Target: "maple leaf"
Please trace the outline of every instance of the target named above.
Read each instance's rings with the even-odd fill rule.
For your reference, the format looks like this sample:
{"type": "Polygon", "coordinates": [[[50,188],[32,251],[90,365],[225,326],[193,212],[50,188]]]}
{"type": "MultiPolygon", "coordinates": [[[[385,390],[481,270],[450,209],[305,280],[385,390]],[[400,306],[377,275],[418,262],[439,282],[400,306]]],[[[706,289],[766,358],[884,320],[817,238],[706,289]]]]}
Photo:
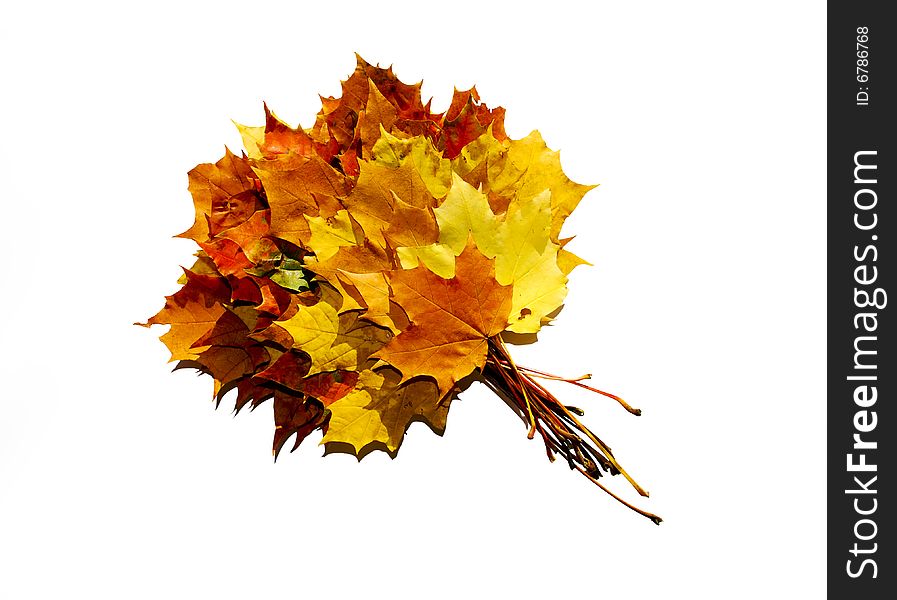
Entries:
{"type": "Polygon", "coordinates": [[[421,208],[410,205],[395,195],[393,205],[393,216],[384,234],[392,248],[405,247],[415,248],[429,245],[435,242],[439,237],[439,230],[434,212],[429,206],[421,208]]]}
{"type": "Polygon", "coordinates": [[[220,317],[225,311],[223,303],[230,300],[231,291],[221,277],[197,274],[185,269],[186,283],[178,292],[166,298],[165,306],[155,315],[141,325],[165,324],[171,326],[169,331],[160,337],[171,352],[171,361],[196,359],[202,349],[194,346],[199,339],[214,327],[220,317]]]}
{"type": "Polygon", "coordinates": [[[528,437],[540,436],[551,461],[558,457],[625,505],[659,523],[659,518],[626,502],[597,480],[603,473],[622,474],[640,494],[647,495],[620,465],[605,443],[578,420],[583,411],[562,403],[537,380],[544,378],[564,381],[611,398],[633,414],[641,414],[620,398],[582,383],[516,364],[504,341],[529,342],[562,308],[571,271],[586,261],[564,248],[571,238],[560,238],[561,227],[591,186],[571,182],[562,170],[558,153],[548,148],[537,130],[521,140],[510,139],[504,129],[505,108],[486,106],[475,88],[454,91],[449,109],[438,115],[421,98],[421,83],[406,85],[390,69],[372,65],[356,54],[356,68],[341,84],[340,98],[323,98],[311,128],[290,127],[263,103],[264,125],[236,125],[246,151],[241,157],[227,149],[218,163],[197,165],[187,176],[194,205],[194,224],[180,236],[195,240],[200,250],[161,311],[142,325],[169,324],[170,330],[161,337],[180,368],[193,367],[212,376],[216,403],[235,389],[235,411],[273,399],[274,457],[294,435],[293,450],[314,431],[321,430],[326,451],[348,451],[360,459],[375,448],[396,455],[411,421],[425,421],[437,434],[444,432],[449,405],[462,381],[479,380],[500,395],[529,428],[528,437]]]}
{"type": "Polygon", "coordinates": [[[295,392],[299,392],[316,399],[325,406],[343,397],[353,389],[358,379],[358,373],[354,371],[339,371],[325,372],[309,375],[310,359],[302,352],[291,350],[282,354],[266,368],[255,376],[257,380],[262,380],[278,384],[295,392]]]}
{"type": "Polygon", "coordinates": [[[376,273],[390,269],[390,260],[384,251],[366,238],[362,245],[340,247],[334,255],[325,261],[320,262],[315,259],[306,263],[305,268],[314,273],[321,280],[325,281],[339,293],[342,299],[342,306],[338,309],[340,313],[364,308],[362,297],[358,291],[351,283],[347,284],[338,274],[344,271],[356,273],[376,273]]]}
{"type": "Polygon", "coordinates": [[[249,338],[250,329],[244,319],[239,316],[235,310],[225,309],[216,322],[214,326],[193,344],[194,348],[204,348],[195,359],[195,363],[205,368],[212,376],[215,382],[212,397],[218,397],[222,389],[253,373],[259,365],[267,363],[269,359],[268,351],[261,345],[249,338]]]}
{"type": "Polygon", "coordinates": [[[352,219],[347,210],[340,210],[334,216],[327,218],[319,217],[305,217],[308,222],[311,235],[308,244],[310,248],[314,248],[316,258],[320,261],[325,261],[337,253],[340,247],[357,245],[359,241],[352,219]]]}
{"type": "Polygon", "coordinates": [[[389,329],[394,333],[399,333],[391,316],[392,311],[390,303],[390,289],[383,272],[367,273],[353,273],[341,269],[337,275],[337,279],[341,281],[351,289],[355,290],[361,298],[365,309],[362,318],[389,329]]]}
{"type": "Polygon", "coordinates": [[[302,128],[292,128],[280,119],[268,108],[267,104],[263,104],[266,120],[263,137],[258,144],[258,149],[263,157],[270,158],[280,154],[292,154],[304,156],[310,155],[314,150],[314,140],[302,128]]]}
{"type": "Polygon", "coordinates": [[[464,146],[484,133],[487,129],[479,120],[471,102],[466,103],[454,119],[446,119],[441,140],[447,158],[455,158],[464,146]]]}
{"type": "Polygon", "coordinates": [[[496,152],[496,147],[491,145],[492,151],[486,153],[485,157],[488,162],[488,180],[489,190],[508,198],[517,198],[521,201],[528,201],[548,188],[551,194],[551,222],[550,233],[553,240],[557,241],[563,223],[576,207],[587,192],[597,186],[582,185],[571,181],[564,173],[561,167],[559,153],[549,149],[538,131],[534,131],[521,140],[510,140],[505,152],[496,152]]]}
{"type": "Polygon", "coordinates": [[[560,248],[558,251],[558,255],[557,264],[561,271],[567,276],[578,266],[583,265],[592,265],[588,261],[582,258],[565,248],[566,244],[570,242],[574,238],[566,238],[559,241],[560,248]]]}
{"type": "Polygon", "coordinates": [[[253,280],[261,286],[261,282],[266,278],[282,288],[291,292],[301,292],[310,290],[310,273],[305,271],[303,262],[281,254],[275,254],[269,258],[256,264],[253,268],[244,269],[247,274],[254,276],[253,280]]]}
{"type": "Polygon", "coordinates": [[[493,262],[480,253],[471,237],[463,252],[457,257],[455,277],[445,280],[422,265],[414,269],[389,272],[388,277],[396,302],[404,308],[411,322],[409,326],[374,355],[395,367],[403,374],[402,382],[421,375],[431,376],[437,383],[441,397],[447,394],[458,381],[484,365],[487,352],[487,339],[503,331],[507,325],[511,304],[511,288],[495,282],[493,262]]]}
{"type": "Polygon", "coordinates": [[[558,252],[561,247],[550,240],[551,211],[549,190],[545,190],[527,202],[523,202],[518,198],[511,202],[497,236],[499,251],[496,255],[496,280],[500,283],[513,286],[513,300],[511,310],[511,323],[507,330],[517,333],[538,333],[544,318],[561,306],[566,294],[566,276],[558,265],[558,252]]]}
{"type": "Polygon", "coordinates": [[[318,216],[318,201],[315,195],[328,196],[342,196],[348,191],[349,185],[344,175],[326,163],[316,154],[305,156],[289,154],[270,160],[261,160],[253,161],[252,168],[262,183],[271,213],[270,231],[272,235],[304,247],[309,241],[311,233],[306,216],[318,216]]]}
{"type": "Polygon", "coordinates": [[[275,431],[273,443],[273,453],[276,458],[286,441],[291,435],[296,434],[294,445],[291,451],[297,449],[301,442],[313,431],[323,425],[325,416],[324,409],[318,403],[301,395],[294,395],[281,390],[275,390],[273,394],[274,402],[274,411],[275,431]]]}
{"type": "Polygon", "coordinates": [[[455,276],[455,256],[451,246],[439,243],[422,246],[399,247],[395,250],[403,268],[408,269],[413,269],[421,263],[433,272],[446,280],[455,276]]]}
{"type": "Polygon", "coordinates": [[[452,278],[455,272],[454,257],[463,251],[470,236],[485,257],[493,258],[499,250],[498,232],[500,225],[484,194],[473,187],[456,174],[453,174],[453,184],[444,200],[433,212],[438,225],[438,241],[430,244],[407,244],[396,249],[403,267],[407,269],[414,268],[420,261],[435,273],[446,279],[452,278]]]}
{"type": "Polygon", "coordinates": [[[460,254],[468,243],[468,237],[471,236],[479,249],[486,257],[494,257],[499,249],[497,236],[499,224],[484,193],[474,188],[455,173],[452,187],[442,204],[434,212],[439,225],[439,242],[450,247],[456,255],[460,254]]]}
{"type": "Polygon", "coordinates": [[[439,389],[433,382],[420,379],[403,383],[401,373],[386,366],[375,371],[366,370],[361,373],[357,387],[343,398],[332,403],[328,408],[331,414],[326,433],[321,443],[329,444],[340,443],[348,445],[359,458],[365,456],[368,446],[380,444],[392,453],[397,452],[408,426],[415,420],[420,420],[428,424],[433,431],[441,435],[444,430],[448,411],[448,401],[440,401],[439,389]]]}
{"type": "Polygon", "coordinates": [[[213,239],[208,242],[199,243],[199,245],[215,265],[217,272],[225,276],[243,274],[245,269],[251,267],[252,263],[245,254],[237,243],[225,238],[213,239]]]}
{"type": "Polygon", "coordinates": [[[276,245],[268,236],[270,229],[270,210],[258,210],[241,223],[220,232],[214,237],[229,240],[238,246],[243,253],[252,263],[257,264],[262,261],[269,259],[271,255],[278,252],[276,245]]]}
{"type": "Polygon", "coordinates": [[[370,159],[371,152],[380,135],[381,130],[389,131],[396,122],[398,115],[398,110],[379,90],[373,81],[369,80],[369,86],[368,99],[359,121],[359,136],[362,143],[362,158],[370,159]]]}
{"type": "MultiPolygon", "coordinates": [[[[247,405],[255,408],[267,400],[273,398],[274,389],[263,385],[258,385],[255,380],[249,377],[244,377],[236,382],[235,386],[236,390],[234,413],[237,414],[247,405]]],[[[222,395],[219,391],[219,400],[222,395]]],[[[220,403],[220,399],[216,406],[220,403]]]]}
{"type": "Polygon", "coordinates": [[[200,164],[188,173],[189,190],[193,197],[195,213],[195,223],[187,230],[177,236],[192,239],[198,242],[203,242],[220,230],[240,224],[251,216],[261,204],[258,192],[257,180],[247,160],[235,155],[226,149],[225,156],[214,164],[200,164]]]}
{"type": "MultiPolygon", "coordinates": [[[[450,106],[443,117],[446,124],[458,120],[466,109],[475,115],[479,124],[484,128],[492,129],[496,138],[500,140],[508,139],[504,129],[505,108],[499,107],[490,110],[486,105],[481,103],[479,95],[474,85],[469,90],[461,91],[455,89],[450,106]]],[[[462,148],[469,144],[470,140],[460,144],[462,148]]],[[[451,153],[452,157],[457,153],[451,153]]]]}
{"type": "Polygon", "coordinates": [[[311,306],[301,308],[289,319],[276,322],[293,337],[293,347],[301,350],[310,356],[311,362],[308,374],[337,370],[357,370],[375,351],[379,349],[392,337],[389,331],[360,319],[356,311],[338,314],[340,303],[339,296],[333,288],[322,285],[322,297],[319,302],[311,306]]]}
{"type": "MultiPolygon", "coordinates": [[[[420,135],[407,138],[399,138],[381,129],[380,136],[374,145],[372,151],[372,158],[375,163],[397,169],[407,164],[414,169],[432,198],[441,198],[445,196],[452,184],[452,163],[442,155],[428,138],[420,135]]],[[[418,205],[407,198],[402,198],[410,203],[418,205]]]]}
{"type": "MultiPolygon", "coordinates": [[[[374,161],[363,161],[360,165],[360,174],[356,185],[344,202],[350,214],[361,226],[367,238],[378,247],[385,249],[386,244],[383,232],[391,227],[395,235],[396,206],[414,208],[426,211],[437,202],[424,178],[412,160],[405,160],[394,166],[374,161]]],[[[404,219],[409,216],[406,209],[405,214],[404,219]]]]}

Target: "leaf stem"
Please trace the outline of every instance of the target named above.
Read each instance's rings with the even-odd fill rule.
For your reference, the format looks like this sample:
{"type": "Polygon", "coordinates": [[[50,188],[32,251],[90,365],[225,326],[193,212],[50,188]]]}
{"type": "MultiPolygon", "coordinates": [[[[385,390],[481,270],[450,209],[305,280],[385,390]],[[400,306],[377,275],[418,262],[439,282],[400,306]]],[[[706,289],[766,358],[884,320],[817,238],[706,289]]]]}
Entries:
{"type": "Polygon", "coordinates": [[[532,376],[552,380],[563,381],[605,396],[616,401],[625,409],[632,414],[639,416],[642,414],[642,409],[634,408],[621,398],[615,395],[582,383],[581,380],[591,378],[591,373],[577,378],[566,378],[550,374],[523,366],[517,365],[519,370],[526,372],[532,376]]]}
{"type": "Polygon", "coordinates": [[[577,468],[580,472],[593,483],[619,502],[623,504],[632,510],[648,518],[653,522],[658,525],[662,522],[662,518],[654,514],[639,508],[626,501],[610,490],[587,472],[577,466],[577,468]]]}
{"type": "Polygon", "coordinates": [[[580,472],[596,485],[622,504],[657,523],[661,521],[660,517],[636,507],[618,496],[597,480],[602,474],[602,469],[611,474],[622,474],[640,495],[648,496],[647,492],[622,468],[615,458],[610,447],[578,420],[582,410],[564,405],[549,391],[533,378],[565,381],[614,399],[632,414],[640,414],[639,410],[633,408],[616,396],[580,383],[581,378],[573,379],[561,377],[526,367],[517,366],[500,336],[489,338],[489,347],[486,364],[483,370],[483,379],[491,389],[508,400],[522,420],[529,426],[527,437],[532,440],[538,430],[543,440],[549,460],[554,461],[556,453],[563,456],[571,468],[580,472]]]}
{"type": "Polygon", "coordinates": [[[492,339],[495,339],[504,356],[511,366],[512,371],[520,384],[520,388],[524,398],[531,425],[527,435],[528,439],[533,439],[536,428],[536,421],[533,414],[532,407],[525,385],[522,379],[522,374],[515,364],[503,341],[500,336],[496,336],[492,339]]]}

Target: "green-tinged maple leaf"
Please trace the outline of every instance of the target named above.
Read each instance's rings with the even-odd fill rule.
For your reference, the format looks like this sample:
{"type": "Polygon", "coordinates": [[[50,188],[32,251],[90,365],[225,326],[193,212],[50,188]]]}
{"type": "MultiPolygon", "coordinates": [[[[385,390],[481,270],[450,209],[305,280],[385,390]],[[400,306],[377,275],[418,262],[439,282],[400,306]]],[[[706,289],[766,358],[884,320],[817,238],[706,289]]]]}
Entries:
{"type": "Polygon", "coordinates": [[[310,285],[307,279],[307,275],[302,267],[302,263],[286,257],[273,271],[269,276],[271,280],[287,290],[299,292],[310,290],[310,285]]]}

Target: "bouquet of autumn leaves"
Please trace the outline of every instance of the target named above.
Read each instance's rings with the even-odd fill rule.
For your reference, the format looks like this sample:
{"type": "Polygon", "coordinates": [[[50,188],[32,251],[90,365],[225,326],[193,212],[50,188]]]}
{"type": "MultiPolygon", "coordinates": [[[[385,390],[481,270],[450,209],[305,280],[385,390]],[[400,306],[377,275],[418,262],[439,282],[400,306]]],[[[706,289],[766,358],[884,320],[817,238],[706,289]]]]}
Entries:
{"type": "MultiPolygon", "coordinates": [[[[504,109],[483,105],[475,89],[455,92],[449,109],[437,115],[421,102],[420,85],[404,85],[389,69],[375,68],[359,57],[355,71],[342,85],[342,98],[322,98],[322,107],[311,129],[291,128],[265,107],[265,126],[238,126],[246,150],[239,156],[228,151],[216,164],[202,164],[189,172],[189,188],[195,204],[195,223],[178,237],[191,238],[200,246],[194,266],[184,270],[180,288],[145,325],[168,324],[171,329],[161,337],[180,367],[194,367],[213,376],[215,400],[235,389],[236,410],[273,400],[275,456],[294,434],[293,450],[314,430],[321,429],[327,449],[351,452],[361,458],[375,448],[396,454],[409,424],[420,419],[441,435],[451,401],[466,383],[477,378],[496,391],[529,426],[529,437],[540,436],[552,461],[556,455],[626,505],[658,522],[659,518],[627,504],[597,481],[602,471],[624,475],[642,495],[647,495],[618,464],[608,447],[578,420],[583,411],[560,403],[538,380],[561,378],[514,364],[505,339],[532,337],[562,307],[569,272],[584,261],[565,249],[560,227],[591,186],[574,183],[563,174],[557,153],[548,149],[537,131],[520,140],[509,139],[503,128],[504,109]]],[[[578,378],[564,380],[588,388],[578,378]]]]}

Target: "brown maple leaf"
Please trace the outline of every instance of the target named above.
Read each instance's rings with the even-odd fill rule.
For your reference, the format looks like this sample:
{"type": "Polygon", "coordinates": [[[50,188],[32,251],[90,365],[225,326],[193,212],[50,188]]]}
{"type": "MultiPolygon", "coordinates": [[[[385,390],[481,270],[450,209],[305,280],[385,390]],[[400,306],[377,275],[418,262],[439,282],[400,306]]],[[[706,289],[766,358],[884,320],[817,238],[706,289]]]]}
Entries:
{"type": "Polygon", "coordinates": [[[203,242],[220,230],[240,224],[251,216],[262,204],[259,193],[258,180],[246,158],[237,156],[226,149],[225,156],[214,164],[200,164],[188,173],[189,189],[193,197],[195,213],[195,222],[189,229],[177,236],[203,242]]]}
{"type": "Polygon", "coordinates": [[[165,306],[155,315],[140,325],[147,326],[158,324],[171,325],[170,330],[160,337],[171,352],[171,361],[186,360],[195,360],[198,356],[198,349],[194,347],[195,343],[215,326],[219,318],[226,311],[222,303],[230,301],[231,290],[220,276],[200,275],[185,269],[186,283],[178,292],[166,298],[165,306]]]}

